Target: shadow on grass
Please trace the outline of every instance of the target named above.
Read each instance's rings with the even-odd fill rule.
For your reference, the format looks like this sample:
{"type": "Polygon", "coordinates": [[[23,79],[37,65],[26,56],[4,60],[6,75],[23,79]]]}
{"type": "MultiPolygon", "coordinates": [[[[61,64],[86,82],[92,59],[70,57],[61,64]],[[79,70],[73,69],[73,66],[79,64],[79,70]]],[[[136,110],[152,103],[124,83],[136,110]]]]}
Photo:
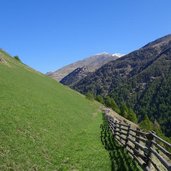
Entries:
{"type": "Polygon", "coordinates": [[[128,154],[128,152],[123,148],[125,147],[120,146],[114,138],[108,126],[108,124],[103,114],[103,124],[101,126],[101,141],[105,148],[108,152],[110,157],[111,163],[111,171],[140,171],[139,167],[137,167],[137,165],[133,160],[128,154]]]}

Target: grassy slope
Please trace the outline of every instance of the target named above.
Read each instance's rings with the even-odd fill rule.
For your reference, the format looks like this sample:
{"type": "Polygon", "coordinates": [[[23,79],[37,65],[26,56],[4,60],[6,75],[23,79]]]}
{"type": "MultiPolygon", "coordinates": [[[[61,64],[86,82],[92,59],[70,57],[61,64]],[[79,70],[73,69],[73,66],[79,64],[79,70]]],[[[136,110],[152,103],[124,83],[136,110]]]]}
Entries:
{"type": "MultiPolygon", "coordinates": [[[[100,141],[100,130],[99,126],[102,121],[101,115],[98,111],[98,105],[87,100],[79,94],[57,83],[53,80],[30,69],[5,54],[3,57],[9,64],[0,64],[0,170],[10,170],[10,168],[17,170],[98,170],[110,170],[110,161],[107,154],[100,141]]],[[[0,51],[1,57],[3,53],[0,51]]]]}

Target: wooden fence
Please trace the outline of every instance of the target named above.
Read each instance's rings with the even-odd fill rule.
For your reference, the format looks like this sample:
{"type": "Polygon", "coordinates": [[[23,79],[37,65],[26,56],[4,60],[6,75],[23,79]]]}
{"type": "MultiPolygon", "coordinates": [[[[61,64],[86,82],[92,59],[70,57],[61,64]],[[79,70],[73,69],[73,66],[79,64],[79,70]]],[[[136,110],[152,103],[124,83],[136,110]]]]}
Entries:
{"type": "Polygon", "coordinates": [[[135,129],[131,128],[131,125],[125,124],[122,123],[110,116],[106,114],[105,113],[105,118],[107,119],[109,127],[113,135],[115,140],[121,145],[125,147],[131,156],[131,157],[135,159],[143,170],[147,171],[151,171],[155,170],[160,171],[171,171],[171,153],[168,151],[171,151],[171,144],[167,142],[159,137],[153,132],[150,132],[146,133],[142,131],[138,128],[135,129]]]}

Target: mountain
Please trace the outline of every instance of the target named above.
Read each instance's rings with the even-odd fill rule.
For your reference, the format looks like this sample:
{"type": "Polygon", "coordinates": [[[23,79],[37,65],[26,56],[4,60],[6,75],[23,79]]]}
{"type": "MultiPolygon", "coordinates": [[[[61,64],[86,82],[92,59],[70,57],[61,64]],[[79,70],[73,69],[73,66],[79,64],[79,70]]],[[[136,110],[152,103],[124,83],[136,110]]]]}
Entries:
{"type": "MultiPolygon", "coordinates": [[[[94,72],[94,71],[110,61],[117,59],[117,58],[121,56],[118,54],[113,54],[104,53],[96,55],[95,55],[79,61],[66,66],[54,72],[51,72],[47,73],[47,75],[57,80],[58,81],[60,81],[69,74],[78,68],[86,67],[88,72],[94,72]]],[[[84,77],[84,74],[83,75],[84,77]]]]}
{"type": "Polygon", "coordinates": [[[82,79],[84,78],[92,72],[89,72],[88,68],[86,67],[82,67],[80,68],[81,67],[77,68],[62,79],[60,82],[61,83],[68,86],[72,87],[82,79]]]}
{"type": "Polygon", "coordinates": [[[154,123],[158,122],[162,130],[165,135],[171,137],[171,35],[167,35],[150,43],[139,49],[114,61],[109,62],[100,68],[90,75],[81,80],[73,86],[74,89],[82,93],[92,92],[95,96],[100,95],[103,97],[109,96],[113,98],[120,107],[124,103],[131,107],[137,114],[140,122],[146,114],[154,123]]]}
{"type": "Polygon", "coordinates": [[[23,64],[0,49],[0,138],[0,170],[72,170],[110,170],[111,168],[108,153],[101,144],[100,135],[101,130],[99,126],[102,122],[102,116],[99,110],[99,104],[88,100],[82,95],[58,83],[54,80],[42,74],[23,64]]]}

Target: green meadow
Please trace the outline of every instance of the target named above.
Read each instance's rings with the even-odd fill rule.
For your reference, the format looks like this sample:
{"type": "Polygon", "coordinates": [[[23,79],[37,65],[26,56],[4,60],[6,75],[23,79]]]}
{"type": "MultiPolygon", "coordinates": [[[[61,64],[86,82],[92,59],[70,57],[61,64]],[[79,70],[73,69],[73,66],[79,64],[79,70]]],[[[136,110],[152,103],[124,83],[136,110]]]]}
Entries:
{"type": "Polygon", "coordinates": [[[54,80],[51,79],[21,63],[4,52],[0,50],[0,57],[6,61],[4,62],[0,62],[0,169],[5,171],[12,170],[22,171],[23,170],[46,171],[50,170],[57,171],[73,170],[74,171],[80,170],[101,171],[99,170],[106,171],[111,170],[111,165],[108,153],[104,148],[101,142],[100,135],[101,131],[100,126],[102,122],[102,115],[99,109],[99,104],[88,100],[83,96],[76,92],[68,88],[61,85],[54,80]]]}

